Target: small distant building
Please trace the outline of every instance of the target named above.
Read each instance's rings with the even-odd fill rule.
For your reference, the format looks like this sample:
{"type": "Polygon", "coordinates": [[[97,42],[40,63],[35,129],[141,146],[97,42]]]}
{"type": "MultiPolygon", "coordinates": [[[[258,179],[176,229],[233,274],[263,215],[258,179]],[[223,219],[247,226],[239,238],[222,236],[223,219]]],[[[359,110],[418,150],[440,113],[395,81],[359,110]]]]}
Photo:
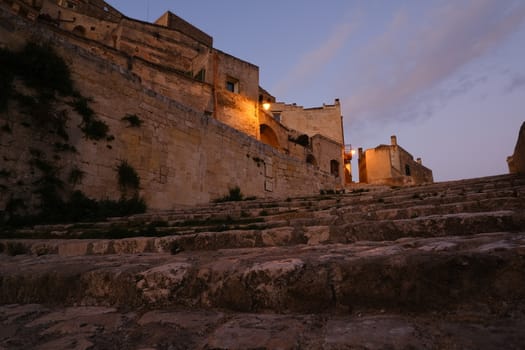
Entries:
{"type": "Polygon", "coordinates": [[[375,148],[366,150],[364,153],[361,147],[358,151],[359,157],[358,161],[359,167],[359,177],[361,183],[388,185],[393,186],[414,185],[433,182],[433,175],[431,170],[422,165],[421,157],[414,160],[413,156],[400,146],[398,145],[396,136],[391,136],[391,145],[380,145],[375,148]]]}

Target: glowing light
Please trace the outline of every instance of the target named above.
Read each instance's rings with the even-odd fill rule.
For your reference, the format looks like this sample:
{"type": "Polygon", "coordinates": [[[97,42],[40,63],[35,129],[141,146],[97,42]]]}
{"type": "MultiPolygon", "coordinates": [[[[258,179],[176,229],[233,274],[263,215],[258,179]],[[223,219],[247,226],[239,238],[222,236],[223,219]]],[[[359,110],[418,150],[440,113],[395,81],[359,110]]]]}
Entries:
{"type": "Polygon", "coordinates": [[[267,111],[268,110],[270,109],[271,105],[269,102],[266,102],[262,104],[263,109],[267,111]]]}
{"type": "Polygon", "coordinates": [[[352,156],[355,155],[356,151],[355,149],[352,149],[350,152],[352,156]]]}

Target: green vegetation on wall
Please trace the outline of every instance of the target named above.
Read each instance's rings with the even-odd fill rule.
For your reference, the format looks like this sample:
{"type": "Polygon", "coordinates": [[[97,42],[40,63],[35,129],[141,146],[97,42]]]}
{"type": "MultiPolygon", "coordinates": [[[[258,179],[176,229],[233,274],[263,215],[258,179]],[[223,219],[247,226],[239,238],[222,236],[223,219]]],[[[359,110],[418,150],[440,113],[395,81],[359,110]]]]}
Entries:
{"type": "Polygon", "coordinates": [[[244,197],[243,193],[242,195],[241,189],[237,186],[236,187],[230,188],[229,191],[228,195],[226,195],[215,200],[214,202],[217,203],[232,201],[242,201],[244,197]]]}
{"type": "MultiPolygon", "coordinates": [[[[6,204],[4,211],[0,213],[0,224],[15,225],[30,225],[42,223],[55,223],[99,220],[111,216],[120,216],[143,212],[147,209],[144,200],[138,196],[140,179],[134,169],[126,162],[121,163],[118,169],[118,181],[122,196],[120,200],[92,200],[79,191],[74,191],[74,187],[83,181],[85,174],[76,164],[59,162],[64,156],[71,157],[78,154],[76,148],[68,143],[69,137],[67,124],[69,120],[68,109],[58,108],[68,103],[82,118],[79,128],[87,139],[112,141],[114,137],[108,134],[109,126],[98,118],[91,106],[92,100],[83,96],[75,89],[69,68],[64,60],[55,52],[51,46],[28,43],[22,50],[15,52],[0,48],[0,114],[6,117],[1,129],[2,133],[11,134],[18,123],[38,134],[40,139],[47,143],[42,149],[28,149],[29,159],[27,165],[30,170],[31,179],[27,181],[16,180],[16,174],[8,168],[2,168],[2,181],[10,181],[17,186],[0,185],[5,191],[6,204]],[[18,114],[10,114],[11,102],[18,106],[18,114]],[[19,116],[27,117],[17,121],[19,116]]],[[[132,119],[127,122],[137,124],[137,120],[132,119]]]]}
{"type": "Polygon", "coordinates": [[[120,120],[125,121],[126,121],[129,123],[129,127],[137,127],[137,128],[141,126],[143,122],[137,115],[133,114],[128,114],[120,120]]]}
{"type": "Polygon", "coordinates": [[[35,43],[28,43],[20,52],[14,52],[4,49],[0,49],[0,93],[0,112],[8,111],[9,101],[13,99],[17,102],[23,112],[31,117],[38,126],[50,124],[63,139],[68,139],[65,125],[68,119],[66,110],[56,111],[55,106],[59,96],[73,98],[73,102],[70,103],[75,111],[83,118],[80,128],[88,139],[99,140],[106,138],[109,130],[107,124],[97,118],[94,111],[90,107],[91,99],[82,96],[79,92],[75,90],[69,69],[65,61],[48,45],[39,45],[35,43]],[[30,96],[14,91],[13,82],[15,77],[21,79],[26,86],[37,91],[37,96],[30,96]]]}
{"type": "Polygon", "coordinates": [[[86,138],[94,140],[100,140],[106,138],[108,135],[109,128],[106,123],[96,118],[95,112],[88,104],[93,101],[89,98],[81,97],[77,97],[72,104],[75,111],[80,114],[82,118],[82,122],[80,125],[80,129],[83,131],[86,138]]]}
{"type": "Polygon", "coordinates": [[[59,56],[55,52],[49,45],[39,45],[35,43],[29,43],[19,52],[14,54],[15,58],[13,62],[16,74],[22,78],[26,84],[43,94],[47,93],[52,94],[56,92],[64,96],[70,96],[74,95],[73,83],[71,79],[71,75],[68,67],[64,60],[59,56]]]}
{"type": "Polygon", "coordinates": [[[125,159],[118,164],[117,169],[117,178],[118,182],[121,192],[123,198],[125,198],[130,194],[133,196],[137,196],[140,185],[140,177],[132,166],[131,166],[125,159]]]}

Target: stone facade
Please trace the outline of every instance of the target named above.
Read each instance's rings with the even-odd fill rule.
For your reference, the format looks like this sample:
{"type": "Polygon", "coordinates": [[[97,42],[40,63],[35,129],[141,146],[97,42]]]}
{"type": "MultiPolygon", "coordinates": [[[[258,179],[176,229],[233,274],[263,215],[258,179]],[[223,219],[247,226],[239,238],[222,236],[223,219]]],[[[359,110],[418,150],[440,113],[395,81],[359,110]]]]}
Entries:
{"type": "Polygon", "coordinates": [[[286,128],[293,130],[301,130],[295,135],[290,135],[290,140],[297,144],[307,144],[306,151],[302,156],[308,164],[315,166],[340,178],[342,183],[346,183],[350,181],[345,181],[344,144],[344,137],[340,102],[337,98],[332,105],[323,104],[323,107],[310,108],[274,101],[270,98],[264,97],[269,105],[269,113],[271,117],[286,128]]]}
{"type": "MultiPolygon", "coordinates": [[[[10,132],[1,134],[0,153],[5,162],[2,168],[9,177],[0,179],[2,188],[12,189],[1,193],[0,207],[4,207],[14,195],[31,193],[34,171],[30,163],[30,149],[42,150],[49,159],[56,158],[56,166],[66,172],[73,168],[81,170],[86,176],[74,187],[93,198],[119,198],[119,193],[115,170],[119,161],[125,160],[137,170],[141,180],[140,192],[150,208],[161,209],[206,203],[223,195],[237,185],[246,196],[269,197],[285,197],[317,193],[324,189],[339,189],[342,185],[342,171],[329,168],[342,163],[342,144],[332,138],[318,134],[312,135],[305,144],[297,141],[305,132],[293,130],[272,118],[262,109],[257,67],[211,47],[211,38],[170,14],[159,19],[158,24],[150,24],[125,18],[113,9],[91,1],[76,1],[76,6],[70,7],[68,1],[41,1],[37,7],[14,0],[1,0],[0,5],[0,47],[17,51],[28,41],[50,44],[68,64],[76,87],[82,95],[90,97],[95,114],[108,125],[112,139],[95,141],[86,139],[77,127],[82,120],[65,99],[55,106],[69,116],[68,127],[69,141],[77,152],[69,154],[53,155],[50,136],[30,125],[30,118],[15,108],[0,114],[0,124],[9,126],[10,132]],[[121,120],[125,115],[136,115],[144,122],[139,128],[132,128],[121,120]],[[268,142],[268,130],[273,130],[277,143],[268,142]],[[77,12],[83,6],[87,9],[102,7],[102,11],[77,12]],[[19,12],[22,7],[30,9],[34,15],[19,12]],[[62,21],[74,15],[75,23],[62,21]],[[75,29],[80,24],[85,30],[75,29]],[[189,30],[188,36],[180,30],[189,30]],[[306,161],[313,157],[317,162],[306,161]]],[[[23,84],[17,82],[18,88],[24,89],[23,84]]]]}
{"type": "Polygon", "coordinates": [[[517,142],[514,151],[513,155],[508,157],[507,160],[510,174],[511,173],[525,174],[525,121],[521,127],[519,133],[517,142]]]}
{"type": "Polygon", "coordinates": [[[360,147],[359,152],[359,177],[361,183],[397,186],[404,185],[413,185],[433,182],[433,176],[431,170],[423,166],[420,157],[415,162],[412,155],[398,145],[396,136],[391,136],[391,145],[380,145],[375,148],[366,150],[364,153],[360,147]]]}
{"type": "Polygon", "coordinates": [[[322,107],[308,108],[304,108],[295,104],[275,103],[271,103],[271,111],[274,116],[279,119],[282,124],[292,129],[300,130],[307,134],[312,136],[318,134],[324,135],[325,137],[329,138],[338,143],[344,144],[344,136],[342,124],[342,118],[340,100],[336,99],[333,105],[328,105],[324,103],[322,107]]]}

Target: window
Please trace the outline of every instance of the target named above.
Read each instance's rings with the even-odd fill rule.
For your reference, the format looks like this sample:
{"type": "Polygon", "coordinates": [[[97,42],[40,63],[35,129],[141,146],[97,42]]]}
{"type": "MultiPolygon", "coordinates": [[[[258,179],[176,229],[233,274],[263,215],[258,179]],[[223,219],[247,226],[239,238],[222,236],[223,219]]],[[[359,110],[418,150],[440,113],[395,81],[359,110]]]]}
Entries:
{"type": "Polygon", "coordinates": [[[407,176],[411,176],[411,170],[409,165],[407,163],[405,166],[405,175],[407,176]]]}
{"type": "Polygon", "coordinates": [[[205,70],[204,68],[200,70],[194,77],[194,79],[198,80],[199,81],[204,82],[205,80],[205,70]]]}
{"type": "Polygon", "coordinates": [[[339,175],[339,162],[336,160],[331,160],[330,163],[330,172],[333,176],[338,177],[339,175]]]}
{"type": "Polygon", "coordinates": [[[273,117],[277,122],[281,122],[281,113],[279,112],[275,112],[277,113],[273,113],[273,117]]]}
{"type": "Polygon", "coordinates": [[[239,91],[239,81],[233,78],[228,78],[226,82],[226,89],[231,92],[234,93],[238,93],[239,91]]]}

